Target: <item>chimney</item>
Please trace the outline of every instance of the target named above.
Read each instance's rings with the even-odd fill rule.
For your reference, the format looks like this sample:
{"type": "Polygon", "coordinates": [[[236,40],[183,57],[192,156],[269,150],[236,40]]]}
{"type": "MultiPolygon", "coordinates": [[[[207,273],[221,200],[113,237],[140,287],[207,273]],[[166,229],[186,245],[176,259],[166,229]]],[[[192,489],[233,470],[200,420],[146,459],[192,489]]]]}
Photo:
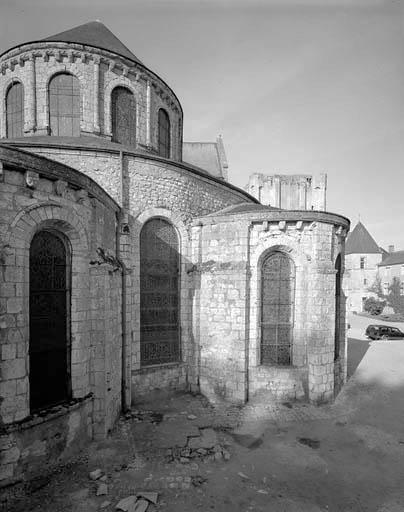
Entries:
{"type": "Polygon", "coordinates": [[[389,245],[388,247],[388,251],[389,253],[393,253],[395,248],[394,249],[394,245],[389,245]]]}

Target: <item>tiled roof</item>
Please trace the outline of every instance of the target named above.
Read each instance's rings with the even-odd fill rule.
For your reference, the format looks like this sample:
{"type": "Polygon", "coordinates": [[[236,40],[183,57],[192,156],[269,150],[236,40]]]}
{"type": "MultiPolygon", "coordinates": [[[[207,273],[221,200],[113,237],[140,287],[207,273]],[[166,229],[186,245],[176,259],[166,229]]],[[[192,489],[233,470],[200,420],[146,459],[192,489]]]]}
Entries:
{"type": "Polygon", "coordinates": [[[138,63],[143,64],[105,25],[98,21],[93,21],[42,39],[42,41],[48,41],[72,43],[77,43],[95,47],[109,51],[120,55],[138,63]]]}
{"type": "Polygon", "coordinates": [[[400,264],[404,264],[404,250],[400,251],[396,251],[391,253],[383,259],[383,261],[378,265],[381,266],[388,266],[400,264]]]}
{"type": "Polygon", "coordinates": [[[351,254],[380,254],[381,250],[373,238],[361,222],[358,222],[354,229],[349,235],[346,242],[345,253],[346,255],[351,254]]]}

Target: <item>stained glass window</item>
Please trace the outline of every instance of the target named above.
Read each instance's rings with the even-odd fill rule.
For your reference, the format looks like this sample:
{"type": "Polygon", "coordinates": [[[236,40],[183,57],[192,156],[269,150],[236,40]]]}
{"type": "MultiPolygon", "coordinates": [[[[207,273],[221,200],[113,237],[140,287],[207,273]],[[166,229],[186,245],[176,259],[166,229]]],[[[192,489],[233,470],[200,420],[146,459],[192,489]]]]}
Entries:
{"type": "Polygon", "coordinates": [[[179,322],[179,243],[177,234],[173,226],[163,219],[155,218],[148,221],[142,228],[140,239],[140,313],[141,335],[141,365],[145,366],[180,361],[179,322]]]}
{"type": "Polygon", "coordinates": [[[72,136],[76,137],[80,136],[80,84],[78,79],[72,75],[64,73],[55,76],[49,83],[49,101],[50,131],[51,135],[58,136],[72,136]]]}
{"type": "Polygon", "coordinates": [[[7,138],[19,137],[23,136],[24,114],[24,99],[23,97],[24,93],[22,84],[19,82],[15,82],[8,90],[6,97],[6,126],[7,138]]]}
{"type": "Polygon", "coordinates": [[[291,365],[292,341],[294,318],[295,274],[295,268],[291,259],[281,252],[272,252],[264,261],[262,266],[261,289],[261,364],[291,365]]]}
{"type": "Polygon", "coordinates": [[[170,158],[170,150],[171,140],[170,142],[171,135],[170,122],[169,117],[167,113],[164,109],[160,109],[158,115],[158,151],[159,155],[166,158],[170,158]]]}
{"type": "Polygon", "coordinates": [[[136,145],[136,104],[134,95],[131,91],[123,87],[117,87],[113,89],[111,98],[112,104],[112,141],[135,147],[136,145]]]}
{"type": "Polygon", "coordinates": [[[68,332],[69,324],[70,284],[70,271],[67,246],[63,238],[52,232],[43,230],[37,233],[32,240],[30,248],[30,298],[29,302],[30,322],[30,341],[29,352],[30,362],[29,366],[30,370],[29,380],[30,384],[30,403],[31,411],[40,409],[60,403],[68,399],[70,392],[70,344],[68,332]]]}

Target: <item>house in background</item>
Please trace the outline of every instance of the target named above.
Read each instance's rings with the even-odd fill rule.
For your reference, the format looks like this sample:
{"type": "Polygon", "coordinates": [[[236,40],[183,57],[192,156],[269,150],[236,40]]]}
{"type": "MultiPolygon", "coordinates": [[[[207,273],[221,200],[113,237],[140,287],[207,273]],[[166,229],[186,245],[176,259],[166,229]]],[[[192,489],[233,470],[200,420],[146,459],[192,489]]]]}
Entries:
{"type": "Polygon", "coordinates": [[[401,294],[404,295],[404,251],[394,251],[394,246],[389,246],[389,252],[385,256],[382,261],[379,265],[379,274],[384,294],[387,294],[389,285],[393,280],[396,276],[401,282],[401,294]]]}
{"type": "Polygon", "coordinates": [[[384,260],[385,256],[389,257],[387,252],[379,246],[362,223],[359,221],[348,237],[346,243],[345,271],[343,281],[343,289],[346,296],[347,306],[347,311],[355,312],[359,312],[363,311],[363,305],[365,300],[369,297],[376,297],[376,294],[368,290],[374,284],[379,271],[379,266],[384,260]]]}

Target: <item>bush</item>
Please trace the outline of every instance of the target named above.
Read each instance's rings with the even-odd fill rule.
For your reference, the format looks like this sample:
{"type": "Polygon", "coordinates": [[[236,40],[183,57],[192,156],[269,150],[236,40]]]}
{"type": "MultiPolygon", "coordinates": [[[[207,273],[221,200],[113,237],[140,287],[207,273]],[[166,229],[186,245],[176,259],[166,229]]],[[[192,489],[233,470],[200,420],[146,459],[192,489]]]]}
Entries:
{"type": "Polygon", "coordinates": [[[372,297],[368,297],[364,302],[364,311],[372,315],[380,315],[382,312],[385,306],[385,302],[383,301],[378,300],[372,297]]]}

